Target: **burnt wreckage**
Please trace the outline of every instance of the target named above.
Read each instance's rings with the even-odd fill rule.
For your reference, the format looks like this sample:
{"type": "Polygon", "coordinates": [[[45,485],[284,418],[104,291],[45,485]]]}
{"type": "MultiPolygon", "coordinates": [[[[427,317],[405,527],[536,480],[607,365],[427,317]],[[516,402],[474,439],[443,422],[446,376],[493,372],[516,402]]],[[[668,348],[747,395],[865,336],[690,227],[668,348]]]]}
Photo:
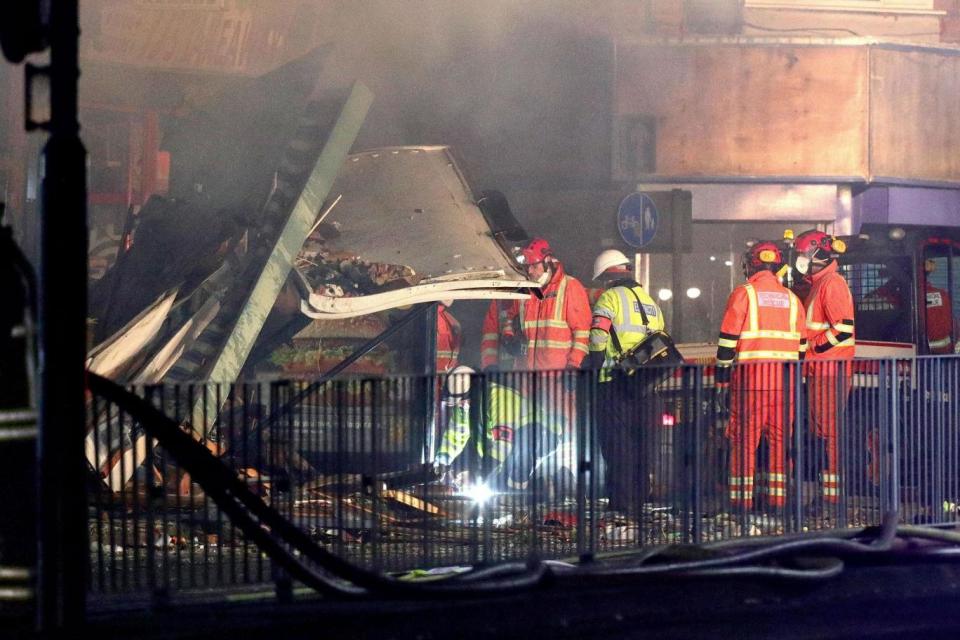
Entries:
{"type": "MultiPolygon", "coordinates": [[[[91,291],[91,316],[98,342],[89,352],[88,369],[117,382],[136,386],[206,383],[227,386],[247,376],[257,362],[269,357],[309,324],[335,323],[398,308],[451,299],[522,299],[538,286],[521,273],[505,244],[520,232],[501,198],[475,196],[447,146],[413,146],[378,149],[347,156],[374,96],[357,83],[346,98],[311,103],[291,128],[285,147],[263,149],[263,158],[276,158],[276,167],[227,160],[228,170],[207,171],[208,185],[197,181],[197,171],[167,198],[155,196],[140,210],[129,247],[91,291]]],[[[94,417],[87,438],[87,458],[95,472],[113,492],[122,489],[146,458],[146,436],[134,429],[122,438],[105,426],[110,421],[94,417]]],[[[199,440],[206,440],[226,399],[209,393],[195,399],[184,422],[199,440]]],[[[230,140],[222,140],[221,153],[204,153],[207,158],[229,158],[230,140]]],[[[390,332],[389,321],[379,327],[390,332]]]]}

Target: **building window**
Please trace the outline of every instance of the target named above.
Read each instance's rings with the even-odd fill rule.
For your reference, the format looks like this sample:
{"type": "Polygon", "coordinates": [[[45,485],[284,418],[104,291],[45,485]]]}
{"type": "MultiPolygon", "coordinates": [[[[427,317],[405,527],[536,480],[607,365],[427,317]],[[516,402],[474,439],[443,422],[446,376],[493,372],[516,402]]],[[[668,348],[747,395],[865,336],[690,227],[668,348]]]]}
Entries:
{"type": "Polygon", "coordinates": [[[816,221],[768,222],[694,222],[692,226],[692,250],[674,255],[667,254],[651,254],[649,284],[651,293],[663,309],[668,331],[677,343],[715,343],[730,291],[745,281],[740,260],[749,240],[780,240],[785,229],[790,228],[797,232],[816,227],[816,221]]]}

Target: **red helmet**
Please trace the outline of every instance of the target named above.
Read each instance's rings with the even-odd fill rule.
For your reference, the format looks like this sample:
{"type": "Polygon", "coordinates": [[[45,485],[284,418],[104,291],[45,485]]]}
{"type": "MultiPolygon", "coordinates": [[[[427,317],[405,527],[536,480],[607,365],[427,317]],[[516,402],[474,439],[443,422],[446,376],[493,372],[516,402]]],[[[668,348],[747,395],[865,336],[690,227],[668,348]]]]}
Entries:
{"type": "Polygon", "coordinates": [[[520,255],[523,264],[527,265],[536,264],[542,262],[547,258],[552,256],[553,253],[547,241],[541,238],[534,238],[521,250],[520,255]]]}
{"type": "Polygon", "coordinates": [[[819,249],[831,254],[836,253],[842,253],[844,249],[842,241],[838,242],[831,236],[823,231],[815,230],[809,230],[800,234],[794,241],[794,247],[798,253],[812,258],[819,249]]]}
{"type": "Polygon", "coordinates": [[[782,253],[779,247],[775,242],[769,241],[762,241],[755,244],[747,250],[744,255],[744,264],[749,266],[754,270],[760,269],[766,266],[775,266],[780,265],[783,261],[782,253]]]}

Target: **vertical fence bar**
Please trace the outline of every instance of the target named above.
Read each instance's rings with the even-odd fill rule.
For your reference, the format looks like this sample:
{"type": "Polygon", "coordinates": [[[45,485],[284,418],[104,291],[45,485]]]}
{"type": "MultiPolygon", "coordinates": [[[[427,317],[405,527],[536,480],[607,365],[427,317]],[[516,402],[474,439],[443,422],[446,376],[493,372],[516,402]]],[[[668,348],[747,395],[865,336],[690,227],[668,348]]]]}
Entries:
{"type": "MultiPolygon", "coordinates": [[[[378,386],[375,380],[365,380],[369,394],[370,436],[371,440],[370,444],[374,478],[382,471],[382,467],[380,447],[380,432],[384,427],[381,411],[379,405],[380,396],[378,386]]],[[[373,518],[371,540],[373,549],[372,558],[372,568],[377,571],[382,570],[380,519],[380,510],[382,506],[381,481],[374,481],[373,486],[373,518]]],[[[427,378],[425,386],[429,388],[431,380],[427,378]]]]}
{"type": "MultiPolygon", "coordinates": [[[[589,371],[513,372],[472,375],[467,415],[471,434],[463,454],[473,485],[486,480],[498,495],[482,504],[465,501],[441,516],[424,509],[398,527],[390,491],[401,491],[382,474],[419,465],[435,423],[425,419],[419,400],[442,385],[437,376],[331,381],[327,387],[304,393],[293,383],[272,383],[266,414],[261,385],[215,389],[204,409],[211,449],[292,522],[323,538],[331,531],[335,553],[380,571],[466,562],[479,564],[514,558],[561,557],[572,552],[588,563],[598,550],[677,542],[703,542],[716,536],[771,535],[827,525],[806,512],[808,475],[834,472],[840,479],[838,501],[822,505],[837,527],[876,524],[876,511],[903,511],[903,517],[934,524],[957,519],[958,407],[955,402],[960,360],[950,356],[834,363],[836,375],[803,380],[803,363],[791,363],[753,372],[759,377],[779,375],[786,400],[779,406],[783,441],[792,443],[792,452],[770,440],[777,433],[763,425],[765,460],[743,434],[729,442],[735,458],[725,466],[712,459],[711,420],[720,417],[706,393],[704,367],[687,365],[672,373],[651,367],[607,388],[589,371]],[[603,480],[600,430],[613,407],[629,412],[623,422],[635,425],[641,438],[620,434],[630,482],[624,511],[604,510],[597,495],[603,480]],[[511,461],[495,459],[490,433],[492,388],[523,391],[522,415],[499,416],[515,429],[511,461]],[[836,459],[826,458],[814,423],[805,428],[811,401],[829,405],[826,394],[835,394],[836,459]],[[708,521],[707,496],[713,497],[721,473],[727,493],[741,488],[743,497],[708,521]],[[785,501],[778,500],[778,469],[790,480],[785,501]],[[352,503],[357,469],[363,479],[360,499],[352,503]],[[493,524],[502,516],[514,516],[513,524],[493,524]],[[503,472],[500,485],[494,485],[494,469],[503,472]],[[756,487],[745,480],[752,468],[756,487]],[[566,468],[577,469],[569,483],[566,468]]],[[[156,606],[164,604],[172,589],[224,587],[264,580],[263,558],[227,521],[228,543],[222,515],[176,463],[140,429],[133,416],[95,397],[89,404],[93,438],[90,446],[98,468],[107,468],[106,484],[90,494],[95,540],[90,590],[116,594],[146,590],[156,606]],[[144,466],[131,467],[139,449],[144,466]]],[[[193,406],[197,387],[172,387],[173,398],[161,386],[135,390],[151,404],[181,419],[181,405],[193,406]]],[[[736,389],[731,400],[743,430],[777,381],[765,377],[758,389],[736,389]]],[[[268,568],[280,599],[290,599],[290,578],[270,563],[268,568]]],[[[439,504],[434,487],[420,481],[414,493],[424,505],[439,504]]],[[[738,381],[751,377],[748,364],[740,364],[738,381]]]]}
{"type": "Polygon", "coordinates": [[[591,403],[588,397],[589,389],[588,384],[590,372],[585,371],[577,371],[577,418],[576,422],[577,462],[577,472],[575,481],[576,537],[577,554],[581,562],[586,562],[592,559],[592,548],[587,537],[588,524],[586,503],[588,490],[587,483],[590,476],[598,466],[591,452],[591,443],[588,437],[591,422],[589,414],[591,410],[591,403]]]}
{"type": "MultiPolygon", "coordinates": [[[[101,422],[102,418],[97,396],[92,396],[90,407],[90,420],[93,430],[93,446],[96,487],[93,497],[96,515],[96,529],[97,587],[101,593],[106,591],[105,562],[103,548],[104,537],[103,524],[103,515],[108,512],[104,497],[103,477],[102,473],[104,457],[101,452],[101,422]]],[[[108,408],[104,406],[103,413],[107,414],[108,408]]],[[[109,452],[109,435],[106,446],[109,452]]],[[[102,426],[108,428],[108,422],[102,426]]]]}
{"type": "MultiPolygon", "coordinates": [[[[269,409],[268,418],[265,422],[270,426],[266,436],[269,449],[267,467],[270,480],[268,495],[271,506],[282,513],[284,497],[281,492],[283,482],[292,482],[289,473],[289,466],[284,464],[284,456],[288,459],[292,453],[289,440],[285,441],[281,434],[286,435],[288,422],[291,422],[290,412],[284,409],[289,402],[289,381],[270,382],[269,393],[269,409]],[[284,476],[283,472],[286,465],[288,474],[284,476]]],[[[292,580],[286,571],[271,560],[270,568],[276,599],[282,603],[289,603],[293,601],[292,580]]],[[[291,519],[292,513],[288,511],[286,517],[291,519]]],[[[264,468],[260,468],[261,475],[264,468]]]]}
{"type": "Polygon", "coordinates": [[[793,432],[794,465],[793,482],[794,488],[793,513],[795,530],[800,533],[804,528],[804,483],[805,471],[803,442],[806,429],[806,422],[807,410],[802,365],[798,364],[794,370],[794,375],[792,381],[792,394],[794,399],[793,432]]]}
{"type": "Polygon", "coordinates": [[[690,421],[690,447],[684,461],[692,459],[693,506],[692,511],[692,538],[694,543],[699,544],[703,542],[703,498],[706,489],[703,482],[704,465],[703,454],[705,450],[703,439],[703,412],[704,372],[702,366],[695,366],[691,368],[693,374],[694,398],[692,413],[687,413],[685,417],[690,421]]]}
{"type": "MultiPolygon", "coordinates": [[[[244,382],[239,386],[241,394],[239,416],[240,425],[238,434],[237,422],[234,418],[230,421],[229,446],[232,450],[232,457],[235,465],[239,466],[240,477],[246,482],[246,465],[247,443],[245,435],[245,427],[248,414],[249,396],[248,384],[244,382]]],[[[231,522],[229,527],[230,535],[230,550],[229,554],[230,570],[230,584],[238,584],[240,579],[238,576],[245,576],[245,569],[238,574],[237,539],[237,527],[231,522]]],[[[239,560],[245,564],[244,553],[239,560]]]]}
{"type": "Polygon", "coordinates": [[[927,366],[934,370],[936,381],[934,396],[936,411],[935,427],[936,431],[936,462],[933,474],[934,488],[931,503],[930,523],[937,523],[942,520],[943,504],[945,496],[946,462],[949,450],[946,436],[944,399],[946,395],[943,384],[944,372],[941,366],[947,361],[941,357],[930,361],[927,366]]]}
{"type": "Polygon", "coordinates": [[[847,419],[848,415],[847,407],[849,387],[848,388],[849,361],[839,361],[838,365],[839,373],[836,385],[837,402],[836,407],[837,441],[836,459],[833,463],[838,478],[836,487],[838,492],[836,505],[837,513],[836,522],[840,528],[845,528],[848,524],[849,492],[857,486],[850,475],[853,469],[849,462],[853,451],[853,434],[847,419]]]}
{"type": "Polygon", "coordinates": [[[899,375],[897,371],[897,362],[893,360],[891,368],[891,406],[889,431],[891,438],[891,455],[893,463],[891,470],[891,487],[890,508],[894,513],[900,513],[900,475],[899,471],[900,461],[900,446],[899,423],[898,417],[899,413],[899,375]]]}
{"type": "Polygon", "coordinates": [[[958,375],[957,360],[953,358],[942,361],[947,368],[947,387],[945,399],[947,412],[946,419],[948,459],[944,476],[947,480],[946,494],[940,515],[941,522],[950,523],[956,522],[958,508],[957,504],[960,500],[960,493],[958,489],[960,485],[960,466],[958,462],[960,456],[958,431],[960,407],[957,396],[960,389],[958,375]]]}
{"type": "MultiPolygon", "coordinates": [[[[145,527],[146,587],[152,598],[156,591],[155,558],[155,528],[154,505],[156,498],[155,494],[153,437],[145,437],[144,479],[145,515],[146,522],[145,527]]],[[[156,388],[147,386],[144,390],[144,397],[152,406],[157,407],[154,395],[156,388]]]]}
{"type": "Polygon", "coordinates": [[[128,541],[129,523],[126,515],[129,502],[129,497],[126,490],[127,466],[127,451],[126,444],[135,442],[132,432],[132,423],[124,410],[118,408],[118,425],[121,435],[121,440],[119,466],[120,473],[115,490],[119,497],[120,544],[114,551],[120,558],[120,586],[123,591],[129,590],[129,563],[128,554],[130,545],[128,541]]]}

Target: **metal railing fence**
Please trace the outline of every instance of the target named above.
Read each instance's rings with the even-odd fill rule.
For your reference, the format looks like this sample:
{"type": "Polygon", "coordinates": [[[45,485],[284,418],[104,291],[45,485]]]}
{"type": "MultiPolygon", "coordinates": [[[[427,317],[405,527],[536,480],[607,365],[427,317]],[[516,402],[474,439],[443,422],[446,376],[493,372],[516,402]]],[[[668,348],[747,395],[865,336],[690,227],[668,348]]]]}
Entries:
{"type": "MultiPolygon", "coordinates": [[[[301,382],[157,387],[133,389],[187,430],[253,491],[321,546],[363,567],[392,572],[530,558],[579,558],[626,549],[879,524],[884,513],[895,509],[906,523],[957,523],[960,491],[960,357],[925,357],[893,360],[737,365],[728,389],[716,389],[713,367],[645,368],[601,382],[594,371],[476,373],[462,378],[396,377],[333,380],[320,385],[301,382]]],[[[180,592],[223,591],[285,581],[284,576],[219,510],[177,462],[118,407],[93,395],[88,404],[90,602],[137,597],[164,600],[180,592]]]]}

